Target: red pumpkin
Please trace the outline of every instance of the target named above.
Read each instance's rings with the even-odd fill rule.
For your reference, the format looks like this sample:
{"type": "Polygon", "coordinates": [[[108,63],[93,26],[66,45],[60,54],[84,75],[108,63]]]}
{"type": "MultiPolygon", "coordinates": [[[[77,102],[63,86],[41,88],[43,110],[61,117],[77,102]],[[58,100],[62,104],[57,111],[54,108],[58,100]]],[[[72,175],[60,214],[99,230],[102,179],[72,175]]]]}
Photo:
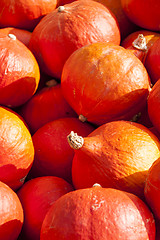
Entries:
{"type": "Polygon", "coordinates": [[[14,191],[21,187],[24,182],[26,177],[30,170],[33,162],[34,156],[34,148],[32,140],[31,135],[26,126],[20,117],[14,112],[9,109],[0,106],[0,180],[10,186],[14,191]]]}
{"type": "Polygon", "coordinates": [[[109,42],[113,42],[120,45],[120,33],[118,24],[117,20],[111,11],[100,3],[91,0],[85,1],[81,1],[75,1],[69,4],[63,5],[65,6],[60,6],[55,10],[45,16],[42,20],[36,27],[33,32],[29,46],[31,51],[33,52],[42,70],[53,77],[60,79],[63,66],[65,62],[71,54],[77,49],[81,47],[90,43],[102,41],[109,42]]]}
{"type": "Polygon", "coordinates": [[[148,100],[148,114],[151,121],[153,125],[158,131],[159,133],[160,131],[160,78],[155,84],[152,89],[149,95],[148,100]]]}
{"type": "Polygon", "coordinates": [[[145,61],[145,63],[144,63],[147,70],[150,76],[151,80],[151,81],[154,85],[156,82],[160,77],[160,66],[159,68],[160,62],[160,38],[158,38],[150,48],[147,54],[145,61]]]}
{"type": "Polygon", "coordinates": [[[83,136],[86,136],[94,130],[94,127],[87,123],[82,123],[76,118],[61,118],[48,123],[38,129],[32,137],[35,151],[35,155],[34,162],[32,168],[30,172],[30,177],[43,176],[49,175],[61,177],[70,182],[72,181],[71,173],[72,161],[74,155],[74,151],[70,147],[66,139],[68,135],[73,128],[77,132],[83,136]]]}
{"type": "Polygon", "coordinates": [[[124,11],[127,16],[132,22],[145,29],[147,29],[153,31],[159,31],[160,29],[160,20],[159,16],[160,6],[160,1],[158,0],[151,0],[153,1],[147,0],[121,0],[122,7],[124,11]]]}
{"type": "Polygon", "coordinates": [[[99,127],[86,137],[80,139],[72,133],[68,136],[68,140],[75,151],[75,153],[72,164],[72,178],[73,184],[76,189],[90,187],[96,182],[100,183],[104,187],[111,187],[133,193],[142,198],[144,198],[144,185],[148,170],[154,161],[160,157],[160,143],[158,139],[149,129],[142,125],[137,123],[126,121],[114,121],[105,124],[99,127]],[[83,143],[80,145],[80,140],[83,143]]]}
{"type": "Polygon", "coordinates": [[[40,231],[42,223],[47,212],[57,199],[63,195],[73,190],[73,188],[69,183],[62,179],[57,177],[51,176],[47,176],[45,177],[41,177],[32,179],[24,184],[17,193],[20,200],[22,204],[23,209],[25,218],[24,217],[23,229],[22,227],[21,237],[23,237],[32,240],[39,240],[40,238],[40,231]]]}
{"type": "Polygon", "coordinates": [[[145,59],[149,49],[154,43],[159,37],[160,39],[160,34],[156,32],[150,31],[144,30],[146,29],[141,29],[141,30],[134,32],[133,32],[130,34],[121,42],[121,46],[122,46],[127,49],[131,50],[144,64],[145,60],[145,59]]]}
{"type": "Polygon", "coordinates": [[[147,178],[145,184],[144,192],[145,198],[147,202],[155,216],[157,218],[160,220],[160,203],[159,205],[160,199],[160,158],[153,163],[148,172],[147,178]]]}
{"type": "Polygon", "coordinates": [[[75,240],[79,240],[83,239],[88,240],[117,240],[122,239],[151,240],[155,240],[155,222],[152,213],[144,202],[136,196],[119,190],[108,188],[102,188],[99,186],[95,186],[95,187],[73,191],[59,198],[49,210],[46,215],[42,225],[40,239],[43,240],[66,240],[70,239],[75,240]]]}
{"type": "Polygon", "coordinates": [[[39,83],[40,77],[40,73],[38,64],[34,56],[30,50],[12,34],[7,34],[0,31],[0,105],[3,105],[11,107],[16,107],[21,105],[31,98],[37,89],[39,83]]]}
{"type": "Polygon", "coordinates": [[[34,94],[34,96],[25,104],[20,108],[19,113],[24,119],[26,123],[27,123],[32,134],[34,133],[41,127],[47,123],[51,121],[55,120],[59,118],[72,117],[77,117],[77,115],[70,106],[64,98],[63,93],[62,95],[61,85],[56,83],[54,80],[51,80],[46,83],[48,85],[44,87],[41,90],[34,94]]]}
{"type": "Polygon", "coordinates": [[[20,201],[16,193],[7,185],[2,182],[0,182],[0,239],[3,240],[17,240],[22,228],[24,217],[23,213],[23,209],[20,201]]]}
{"type": "Polygon", "coordinates": [[[57,0],[31,0],[27,1],[23,0],[1,0],[0,3],[0,27],[15,27],[24,29],[32,31],[42,18],[47,14],[56,8],[57,4],[57,0]]]}
{"type": "Polygon", "coordinates": [[[69,57],[64,66],[61,79],[61,84],[64,97],[79,116],[82,121],[88,120],[89,122],[100,125],[113,120],[129,120],[136,114],[146,105],[147,99],[150,89],[150,83],[148,74],[143,64],[134,54],[120,46],[113,44],[99,42],[101,43],[96,43],[85,46],[77,50],[69,57]]]}

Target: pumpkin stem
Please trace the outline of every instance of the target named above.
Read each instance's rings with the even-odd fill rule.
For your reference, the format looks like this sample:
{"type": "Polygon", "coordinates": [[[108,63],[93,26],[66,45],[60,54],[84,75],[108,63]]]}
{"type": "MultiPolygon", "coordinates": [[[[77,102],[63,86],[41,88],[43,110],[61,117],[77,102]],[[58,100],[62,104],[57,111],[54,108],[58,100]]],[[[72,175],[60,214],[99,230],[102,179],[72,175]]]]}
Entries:
{"type": "Polygon", "coordinates": [[[59,6],[58,8],[58,12],[63,12],[65,9],[65,7],[63,6],[59,6]]]}
{"type": "Polygon", "coordinates": [[[96,183],[91,187],[102,187],[100,184],[96,183]]]}
{"type": "Polygon", "coordinates": [[[71,132],[67,137],[68,142],[71,147],[71,148],[76,149],[80,149],[83,145],[84,141],[83,137],[76,135],[78,134],[73,132],[75,131],[71,131],[71,132]]]}
{"type": "Polygon", "coordinates": [[[147,49],[146,40],[143,34],[139,34],[137,38],[132,42],[133,47],[136,47],[134,48],[144,51],[148,50],[147,49]]]}
{"type": "Polygon", "coordinates": [[[56,85],[58,84],[56,80],[54,79],[52,79],[50,80],[45,83],[47,87],[57,86],[56,85]]]}
{"type": "Polygon", "coordinates": [[[82,122],[86,122],[87,120],[87,118],[81,114],[79,116],[79,120],[82,122]]]}
{"type": "Polygon", "coordinates": [[[8,37],[14,40],[16,40],[16,36],[13,34],[8,34],[8,37]]]}

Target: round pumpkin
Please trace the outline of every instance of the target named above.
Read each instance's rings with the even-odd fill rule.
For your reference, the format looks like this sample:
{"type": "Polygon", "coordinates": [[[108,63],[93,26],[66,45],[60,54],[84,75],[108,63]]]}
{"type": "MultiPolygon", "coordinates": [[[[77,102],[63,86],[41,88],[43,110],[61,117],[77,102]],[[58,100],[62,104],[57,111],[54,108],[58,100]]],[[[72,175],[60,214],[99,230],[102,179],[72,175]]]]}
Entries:
{"type": "Polygon", "coordinates": [[[11,34],[15,35],[18,40],[22,42],[22,43],[28,47],[29,46],[29,42],[31,38],[32,32],[31,32],[27,30],[21,29],[13,27],[8,27],[4,28],[0,28],[0,34],[1,32],[7,35],[11,34]]]}
{"type": "Polygon", "coordinates": [[[70,106],[64,98],[63,93],[62,95],[61,85],[52,80],[46,82],[46,86],[41,89],[34,94],[32,98],[27,101],[19,110],[18,112],[23,118],[28,125],[31,132],[33,134],[41,127],[47,123],[51,121],[55,120],[59,118],[72,117],[77,117],[77,115],[70,106]]]}
{"type": "Polygon", "coordinates": [[[20,186],[21,187],[32,165],[34,157],[34,148],[31,136],[25,124],[17,114],[9,109],[0,106],[0,160],[1,158],[0,165],[0,180],[10,186],[13,190],[17,190],[20,186]]]}
{"type": "Polygon", "coordinates": [[[90,187],[96,182],[100,183],[104,187],[111,187],[133,193],[142,198],[144,198],[144,185],[148,170],[154,161],[160,157],[160,143],[157,137],[146,127],[138,123],[127,121],[115,121],[104,124],[93,131],[86,137],[77,138],[76,133],[72,132],[68,136],[68,141],[72,148],[75,149],[75,154],[72,163],[72,180],[73,184],[76,189],[90,187]]]}
{"type": "Polygon", "coordinates": [[[47,123],[36,131],[32,137],[35,151],[34,163],[30,172],[30,177],[44,176],[49,175],[60,177],[72,183],[71,170],[72,164],[72,160],[74,155],[74,151],[70,147],[66,139],[68,135],[73,128],[77,132],[83,136],[86,136],[94,130],[94,127],[87,123],[82,123],[76,118],[61,118],[47,123]]]}
{"type": "Polygon", "coordinates": [[[42,225],[40,239],[43,240],[69,240],[67,239],[78,240],[84,239],[87,240],[113,240],[125,239],[129,240],[133,239],[140,240],[155,240],[155,222],[152,213],[144,202],[135,195],[111,188],[103,188],[99,186],[77,190],[68,193],[59,198],[49,210],[45,217],[42,225]]]}
{"type": "Polygon", "coordinates": [[[143,108],[146,103],[150,88],[150,82],[148,74],[142,62],[131,52],[120,46],[110,43],[98,42],[100,43],[94,43],[83,47],[77,50],[69,57],[64,66],[61,79],[61,84],[64,97],[79,116],[80,120],[84,121],[88,121],[95,124],[100,125],[113,120],[129,120],[143,108]]]}
{"type": "Polygon", "coordinates": [[[57,4],[57,0],[31,0],[27,1],[23,0],[1,0],[0,3],[0,27],[15,27],[24,29],[32,31],[42,18],[47,14],[56,8],[57,4]]]}
{"type": "Polygon", "coordinates": [[[23,237],[32,240],[39,240],[40,238],[40,231],[42,223],[47,212],[57,199],[63,195],[73,190],[73,187],[67,182],[61,178],[60,178],[53,176],[44,176],[46,177],[41,177],[32,179],[24,183],[24,184],[17,193],[22,205],[25,217],[21,233],[21,237],[23,237]]]}
{"type": "Polygon", "coordinates": [[[134,53],[143,63],[145,62],[145,58],[147,54],[149,49],[154,43],[159,37],[160,39],[160,34],[156,32],[150,31],[144,30],[146,29],[141,29],[141,30],[133,32],[130,34],[121,42],[121,46],[134,52],[134,53]]]}
{"type": "Polygon", "coordinates": [[[148,114],[151,121],[153,125],[158,131],[159,133],[160,131],[160,79],[159,79],[152,88],[151,92],[149,94],[147,104],[148,102],[148,114]]]}
{"type": "Polygon", "coordinates": [[[148,172],[148,173],[145,184],[144,192],[145,198],[148,204],[152,210],[152,211],[156,218],[158,218],[160,221],[160,207],[159,203],[160,199],[160,158],[153,163],[148,172]]]}
{"type": "Polygon", "coordinates": [[[7,240],[17,240],[18,237],[21,231],[24,219],[23,209],[20,201],[16,193],[8,186],[4,183],[0,181],[0,239],[7,240]]]}
{"type": "Polygon", "coordinates": [[[160,60],[160,38],[158,38],[150,48],[147,54],[145,61],[145,63],[144,63],[147,70],[151,79],[151,81],[154,85],[156,82],[160,77],[160,66],[159,68],[160,60]]]}
{"type": "Polygon", "coordinates": [[[60,79],[63,66],[68,57],[77,49],[81,47],[90,43],[102,41],[109,42],[113,42],[120,45],[120,33],[118,24],[117,20],[111,11],[107,8],[101,4],[97,2],[89,0],[87,1],[75,1],[69,4],[63,5],[65,6],[60,6],[55,10],[45,16],[42,20],[36,27],[33,32],[29,46],[30,49],[34,54],[42,70],[53,77],[60,79]]]}
{"type": "Polygon", "coordinates": [[[11,34],[6,35],[5,33],[0,33],[0,104],[11,107],[15,107],[19,106],[23,104],[34,94],[37,89],[39,83],[40,75],[39,67],[37,62],[34,56],[30,50],[21,42],[17,39],[15,35],[11,34]]]}
{"type": "Polygon", "coordinates": [[[125,13],[130,20],[134,23],[143,28],[153,31],[159,31],[160,29],[160,20],[159,15],[160,5],[160,1],[158,0],[151,0],[153,1],[147,0],[140,0],[142,1],[136,0],[121,0],[122,7],[125,13]]]}

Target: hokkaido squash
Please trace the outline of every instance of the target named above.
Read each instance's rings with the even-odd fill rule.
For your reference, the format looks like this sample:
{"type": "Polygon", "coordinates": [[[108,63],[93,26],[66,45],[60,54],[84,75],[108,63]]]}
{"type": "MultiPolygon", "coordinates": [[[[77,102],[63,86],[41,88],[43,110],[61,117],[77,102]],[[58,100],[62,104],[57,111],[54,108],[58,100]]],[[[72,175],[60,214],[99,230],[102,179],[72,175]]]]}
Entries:
{"type": "Polygon", "coordinates": [[[115,121],[104,124],[96,129],[86,137],[82,137],[78,138],[77,134],[72,132],[68,137],[68,141],[72,148],[75,149],[75,153],[72,164],[72,178],[73,184],[76,189],[90,187],[96,182],[100,183],[104,187],[111,187],[133,193],[142,198],[144,198],[144,185],[148,171],[153,162],[159,158],[160,154],[160,143],[157,137],[146,127],[140,124],[128,121],[115,121]]]}
{"type": "Polygon", "coordinates": [[[102,41],[108,42],[112,42],[116,44],[120,44],[120,33],[119,26],[117,20],[111,11],[107,8],[101,4],[97,2],[89,0],[87,1],[75,1],[71,3],[59,7],[50,13],[45,16],[35,28],[32,34],[31,40],[29,46],[30,49],[34,54],[42,70],[53,77],[60,79],[63,66],[68,57],[77,49],[81,47],[90,43],[102,41]]]}
{"type": "Polygon", "coordinates": [[[98,42],[100,43],[94,43],[83,47],[75,51],[67,60],[64,66],[61,79],[61,85],[63,94],[66,100],[79,116],[79,119],[83,121],[88,121],[95,124],[100,125],[113,120],[130,120],[136,114],[146,105],[147,99],[150,89],[150,80],[147,72],[142,62],[131,52],[122,47],[112,43],[98,42]]]}
{"type": "Polygon", "coordinates": [[[113,240],[125,239],[130,240],[134,239],[139,240],[155,240],[155,222],[152,214],[147,205],[135,195],[111,188],[102,188],[96,184],[94,187],[72,191],[62,196],[51,206],[44,219],[41,230],[40,240],[66,240],[70,239],[75,240],[113,240]]]}

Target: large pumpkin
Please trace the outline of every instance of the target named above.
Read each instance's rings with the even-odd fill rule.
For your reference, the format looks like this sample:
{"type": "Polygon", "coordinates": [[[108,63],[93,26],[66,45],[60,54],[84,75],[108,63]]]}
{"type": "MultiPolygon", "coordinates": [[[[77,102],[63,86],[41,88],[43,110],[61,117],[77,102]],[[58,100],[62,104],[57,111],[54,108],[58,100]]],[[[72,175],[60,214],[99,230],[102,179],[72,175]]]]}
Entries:
{"type": "Polygon", "coordinates": [[[44,16],[56,8],[57,4],[57,0],[28,0],[30,1],[22,0],[1,0],[0,3],[0,27],[15,27],[29,30],[33,30],[35,27],[44,16]]]}
{"type": "Polygon", "coordinates": [[[159,16],[160,6],[160,1],[158,0],[121,0],[122,7],[125,13],[129,19],[139,26],[146,29],[155,31],[159,31],[160,29],[160,20],[159,16]]]}
{"type": "Polygon", "coordinates": [[[86,137],[79,139],[75,134],[71,133],[68,137],[68,141],[75,150],[75,153],[72,164],[72,180],[76,189],[90,187],[96,182],[100,183],[104,187],[111,187],[127,191],[135,194],[143,198],[144,185],[148,170],[154,161],[158,159],[160,155],[160,143],[157,137],[146,127],[140,124],[128,121],[114,121],[105,124],[99,127],[86,137]]]}
{"type": "Polygon", "coordinates": [[[30,133],[27,128],[25,124],[16,113],[6,108],[0,107],[0,180],[10,186],[13,190],[17,190],[23,184],[28,173],[32,165],[34,157],[34,149],[32,139],[30,133]]]}
{"type": "Polygon", "coordinates": [[[155,240],[155,222],[152,213],[144,202],[136,196],[119,190],[108,188],[103,188],[99,186],[95,186],[95,187],[73,191],[64,195],[57,200],[47,213],[42,224],[40,240],[69,240],[67,239],[76,240],[114,240],[119,240],[121,239],[130,240],[134,239],[139,240],[155,240]]]}
{"type": "Polygon", "coordinates": [[[65,62],[72,52],[81,47],[87,44],[100,41],[111,42],[118,44],[120,44],[120,33],[118,24],[117,20],[111,11],[100,3],[91,0],[85,1],[75,1],[69,4],[63,5],[65,6],[60,6],[55,10],[45,16],[42,20],[36,27],[33,32],[30,43],[30,48],[36,57],[39,63],[42,70],[46,72],[53,77],[60,78],[63,66],[65,62]]]}
{"type": "Polygon", "coordinates": [[[21,231],[24,219],[23,209],[20,201],[16,193],[8,186],[2,182],[0,180],[0,239],[3,240],[17,240],[18,237],[21,231]]]}
{"type": "Polygon", "coordinates": [[[129,120],[143,108],[146,103],[150,88],[149,76],[143,64],[132,52],[112,43],[99,42],[85,46],[77,50],[69,57],[64,66],[61,79],[61,85],[64,96],[73,109],[74,109],[82,121],[88,120],[88,121],[98,125],[114,120],[124,119],[129,120]]]}

